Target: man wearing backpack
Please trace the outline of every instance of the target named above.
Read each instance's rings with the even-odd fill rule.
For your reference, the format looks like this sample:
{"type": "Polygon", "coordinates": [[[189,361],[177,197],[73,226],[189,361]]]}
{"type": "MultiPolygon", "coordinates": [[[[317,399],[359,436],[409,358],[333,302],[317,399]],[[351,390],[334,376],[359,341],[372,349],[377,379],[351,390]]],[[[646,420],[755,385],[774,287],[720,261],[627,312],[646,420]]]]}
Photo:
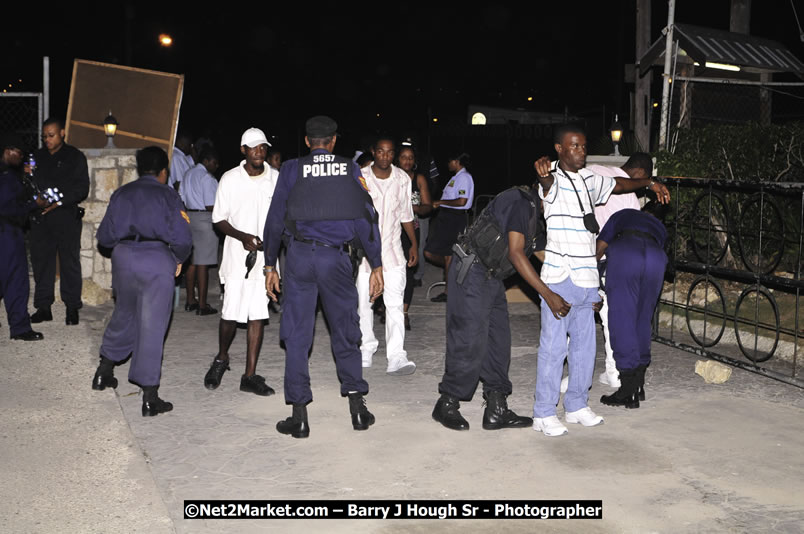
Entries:
{"type": "Polygon", "coordinates": [[[536,190],[525,187],[508,189],[494,198],[453,248],[452,265],[448,275],[447,328],[447,345],[444,374],[438,390],[442,394],[435,406],[432,417],[446,427],[455,430],[469,430],[469,423],[459,414],[460,401],[470,401],[479,381],[483,381],[483,395],[487,404],[483,418],[483,428],[488,430],[531,427],[532,418],[519,416],[507,407],[507,398],[513,390],[507,373],[510,365],[511,338],[507,305],[503,280],[516,272],[540,294],[556,317],[566,315],[570,308],[568,303],[544,284],[530,262],[528,257],[536,251],[541,251],[542,257],[546,239],[536,190]]]}

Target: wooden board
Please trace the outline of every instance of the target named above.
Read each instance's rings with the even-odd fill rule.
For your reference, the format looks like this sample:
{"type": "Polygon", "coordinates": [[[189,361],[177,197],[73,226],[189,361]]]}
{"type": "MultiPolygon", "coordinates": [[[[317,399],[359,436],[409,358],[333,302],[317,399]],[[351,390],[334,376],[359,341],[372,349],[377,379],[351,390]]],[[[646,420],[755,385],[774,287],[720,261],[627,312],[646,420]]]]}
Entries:
{"type": "Polygon", "coordinates": [[[107,141],[103,128],[103,122],[110,111],[119,124],[114,140],[116,148],[139,148],[152,145],[161,146],[170,157],[175,139],[184,81],[183,75],[174,74],[85,60],[76,59],[74,63],[67,117],[65,123],[67,142],[79,148],[103,148],[107,141]]]}

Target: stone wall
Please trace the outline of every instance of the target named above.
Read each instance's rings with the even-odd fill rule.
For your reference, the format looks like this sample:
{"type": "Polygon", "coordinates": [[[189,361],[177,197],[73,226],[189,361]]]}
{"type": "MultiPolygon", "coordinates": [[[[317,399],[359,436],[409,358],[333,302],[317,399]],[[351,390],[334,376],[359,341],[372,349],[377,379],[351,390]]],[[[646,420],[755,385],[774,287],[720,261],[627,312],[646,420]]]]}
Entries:
{"type": "Polygon", "coordinates": [[[111,299],[111,260],[101,255],[97,248],[96,234],[99,225],[106,211],[112,193],[122,185],[137,179],[135,156],[136,149],[82,149],[87,158],[89,171],[90,182],[89,197],[80,204],[85,208],[81,238],[81,266],[83,278],[82,300],[88,305],[99,305],[111,299]]]}

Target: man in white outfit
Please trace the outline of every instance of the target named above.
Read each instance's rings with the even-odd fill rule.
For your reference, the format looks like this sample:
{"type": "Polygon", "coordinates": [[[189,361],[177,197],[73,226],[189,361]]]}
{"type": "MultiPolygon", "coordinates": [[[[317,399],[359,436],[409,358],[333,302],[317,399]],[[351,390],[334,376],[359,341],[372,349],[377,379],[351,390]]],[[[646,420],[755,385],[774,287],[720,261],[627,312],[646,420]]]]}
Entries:
{"type": "MultiPolygon", "coordinates": [[[[392,164],[395,154],[394,140],[381,136],[372,147],[374,163],[361,170],[379,218],[379,224],[382,247],[383,278],[385,283],[383,296],[386,317],[385,326],[386,339],[387,373],[394,376],[410,375],[416,371],[415,363],[408,360],[404,345],[405,330],[404,325],[403,299],[406,282],[406,268],[416,265],[418,258],[418,247],[413,224],[414,217],[411,196],[411,180],[406,172],[392,164]],[[401,240],[402,229],[412,242],[408,259],[404,255],[401,240]]],[[[356,284],[359,298],[358,309],[362,339],[361,347],[363,367],[371,367],[373,355],[377,350],[379,343],[373,331],[373,314],[369,293],[370,268],[365,258],[359,268],[356,284]]]]}
{"type": "Polygon", "coordinates": [[[241,137],[241,151],[246,158],[241,164],[225,173],[220,180],[212,213],[212,221],[216,229],[226,235],[219,275],[225,290],[219,330],[219,351],[205,377],[204,383],[208,390],[219,387],[224,372],[229,369],[229,349],[236,333],[237,323],[247,323],[247,355],[245,371],[241,378],[240,390],[263,396],[271,395],[275,392],[255,370],[263,338],[265,321],[269,316],[265,283],[263,245],[261,238],[279,173],[265,162],[269,144],[263,132],[256,128],[248,128],[241,137]]]}

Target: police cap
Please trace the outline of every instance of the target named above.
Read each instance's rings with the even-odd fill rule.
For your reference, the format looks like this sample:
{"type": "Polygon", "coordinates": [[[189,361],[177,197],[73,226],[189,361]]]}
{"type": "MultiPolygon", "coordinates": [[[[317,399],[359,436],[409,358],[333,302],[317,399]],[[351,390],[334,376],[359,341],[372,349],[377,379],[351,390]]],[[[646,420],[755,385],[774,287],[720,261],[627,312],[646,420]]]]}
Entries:
{"type": "Polygon", "coordinates": [[[314,138],[319,139],[328,137],[337,134],[337,124],[333,119],[322,115],[313,117],[307,120],[306,125],[306,135],[310,138],[314,138]]]}

